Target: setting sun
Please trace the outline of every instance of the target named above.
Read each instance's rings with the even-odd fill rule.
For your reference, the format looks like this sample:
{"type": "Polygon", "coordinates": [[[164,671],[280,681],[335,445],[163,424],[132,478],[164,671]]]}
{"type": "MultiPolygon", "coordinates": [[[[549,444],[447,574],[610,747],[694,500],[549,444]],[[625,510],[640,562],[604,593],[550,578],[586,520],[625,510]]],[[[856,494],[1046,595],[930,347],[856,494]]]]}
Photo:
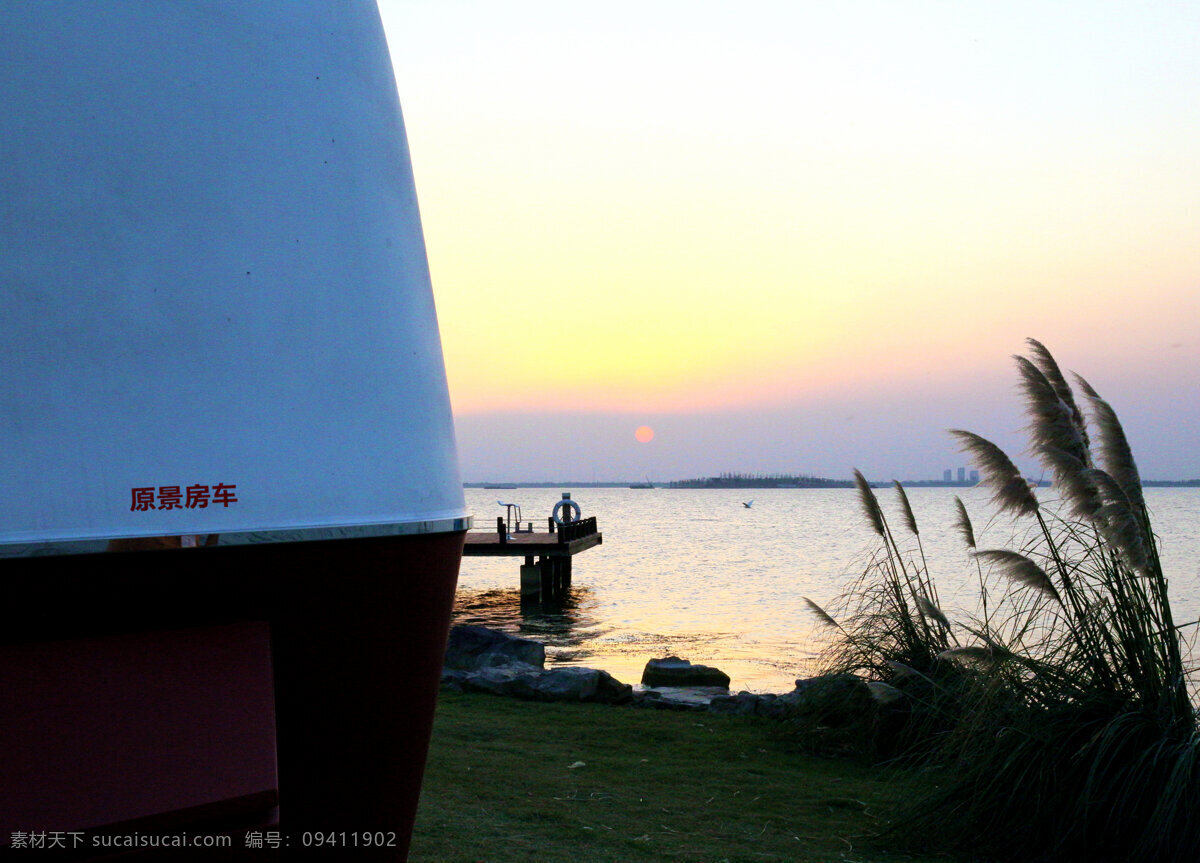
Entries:
{"type": "Polygon", "coordinates": [[[640,426],[635,431],[635,437],[639,442],[646,443],[650,441],[654,438],[654,430],[648,426],[640,426]]]}

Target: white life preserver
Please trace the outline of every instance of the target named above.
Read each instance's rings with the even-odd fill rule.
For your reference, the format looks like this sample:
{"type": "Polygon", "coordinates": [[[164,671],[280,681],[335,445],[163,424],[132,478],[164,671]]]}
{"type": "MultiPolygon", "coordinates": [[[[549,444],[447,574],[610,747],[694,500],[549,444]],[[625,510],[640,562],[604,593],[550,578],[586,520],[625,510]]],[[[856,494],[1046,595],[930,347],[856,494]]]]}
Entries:
{"type": "Polygon", "coordinates": [[[573,517],[569,521],[579,521],[581,518],[581,508],[575,501],[564,498],[556,503],[553,509],[552,516],[556,524],[561,525],[568,523],[561,518],[560,514],[564,507],[569,507],[573,513],[573,517]]]}

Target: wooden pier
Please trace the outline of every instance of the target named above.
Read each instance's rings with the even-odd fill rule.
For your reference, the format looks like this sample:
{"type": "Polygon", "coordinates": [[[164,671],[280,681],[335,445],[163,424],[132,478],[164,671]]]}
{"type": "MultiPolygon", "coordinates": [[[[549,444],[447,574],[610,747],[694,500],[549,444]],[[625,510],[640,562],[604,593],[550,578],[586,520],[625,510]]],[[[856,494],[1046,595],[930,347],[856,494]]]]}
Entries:
{"type": "Polygon", "coordinates": [[[552,602],[562,598],[571,585],[573,556],[603,543],[595,516],[558,525],[552,517],[547,520],[547,532],[534,531],[532,522],[509,523],[502,517],[498,517],[495,530],[467,532],[463,556],[520,557],[525,559],[520,569],[522,599],[552,602]]]}

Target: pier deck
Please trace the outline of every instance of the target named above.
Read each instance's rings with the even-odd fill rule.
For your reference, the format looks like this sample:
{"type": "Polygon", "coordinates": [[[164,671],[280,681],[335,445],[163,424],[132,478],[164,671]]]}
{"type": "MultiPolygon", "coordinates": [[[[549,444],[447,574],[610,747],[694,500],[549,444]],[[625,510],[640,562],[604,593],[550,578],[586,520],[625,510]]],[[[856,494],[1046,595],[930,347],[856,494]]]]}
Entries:
{"type": "Polygon", "coordinates": [[[526,532],[509,534],[507,540],[501,541],[497,530],[467,532],[463,556],[544,556],[569,557],[603,543],[603,536],[598,530],[573,539],[560,539],[560,533],[538,532],[526,532]]]}
{"type": "Polygon", "coordinates": [[[547,527],[554,527],[553,531],[509,531],[503,519],[498,519],[497,528],[467,532],[463,556],[504,557],[519,557],[525,559],[521,569],[521,585],[522,597],[536,598],[544,602],[560,599],[571,585],[573,555],[602,544],[603,536],[598,530],[596,518],[592,517],[556,526],[551,519],[547,527]]]}

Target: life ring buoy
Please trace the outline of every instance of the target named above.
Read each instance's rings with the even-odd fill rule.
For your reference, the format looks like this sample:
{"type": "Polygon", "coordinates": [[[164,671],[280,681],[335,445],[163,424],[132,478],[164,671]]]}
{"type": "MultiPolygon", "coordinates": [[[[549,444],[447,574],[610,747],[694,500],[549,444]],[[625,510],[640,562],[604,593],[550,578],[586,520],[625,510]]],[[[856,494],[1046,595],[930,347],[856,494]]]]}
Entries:
{"type": "Polygon", "coordinates": [[[581,508],[575,501],[564,498],[556,503],[553,509],[552,516],[556,524],[561,525],[572,522],[581,520],[581,508]],[[566,521],[561,518],[560,514],[564,508],[569,508],[573,513],[573,517],[566,521]]]}

